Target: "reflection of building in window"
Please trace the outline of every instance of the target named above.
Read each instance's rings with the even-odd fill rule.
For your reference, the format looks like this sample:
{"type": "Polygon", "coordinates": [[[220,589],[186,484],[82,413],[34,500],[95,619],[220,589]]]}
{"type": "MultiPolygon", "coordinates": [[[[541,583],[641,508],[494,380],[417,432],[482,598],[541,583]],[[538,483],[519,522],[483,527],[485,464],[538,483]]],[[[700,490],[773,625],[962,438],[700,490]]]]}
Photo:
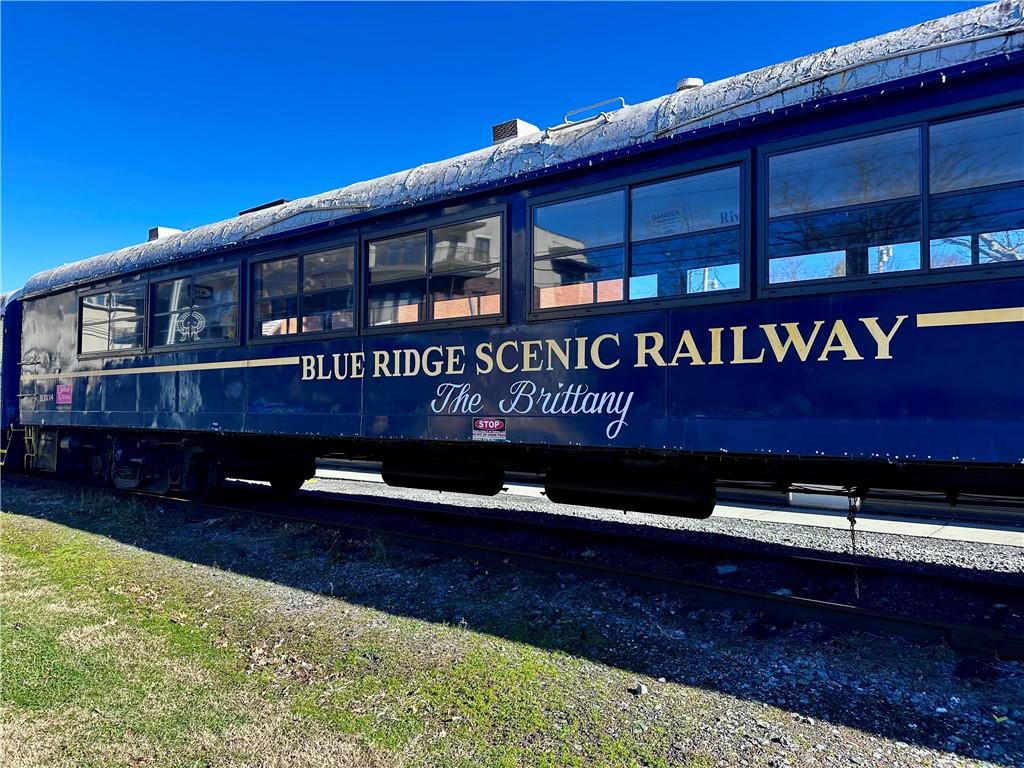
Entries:
{"type": "Polygon", "coordinates": [[[368,249],[369,279],[368,297],[369,325],[377,326],[495,315],[501,313],[501,270],[502,248],[501,218],[496,216],[459,223],[401,237],[371,242],[368,249]]]}
{"type": "Polygon", "coordinates": [[[253,312],[255,333],[261,337],[350,329],[354,327],[354,281],[355,247],[348,246],[334,249],[258,263],[253,266],[253,312]]]}
{"type": "Polygon", "coordinates": [[[557,255],[572,253],[582,250],[585,246],[584,241],[567,236],[536,225],[533,230],[533,237],[534,253],[557,255]]]}
{"type": "Polygon", "coordinates": [[[629,301],[738,289],[741,283],[739,169],[734,166],[629,188],[630,216],[626,238],[626,189],[538,207],[534,212],[533,230],[535,309],[623,301],[623,275],[629,274],[629,301]]]}
{"type": "Polygon", "coordinates": [[[79,305],[80,351],[84,354],[138,349],[142,348],[146,290],[144,285],[135,285],[116,289],[112,291],[83,297],[79,305]]]}
{"type": "Polygon", "coordinates": [[[533,211],[534,308],[543,309],[620,301],[623,297],[625,192],[618,190],[538,207],[533,211]]]}
{"type": "Polygon", "coordinates": [[[617,301],[622,300],[621,248],[587,252],[579,250],[585,245],[582,241],[535,226],[534,231],[534,244],[553,258],[540,260],[535,265],[534,277],[537,294],[537,308],[551,308],[617,301]]]}

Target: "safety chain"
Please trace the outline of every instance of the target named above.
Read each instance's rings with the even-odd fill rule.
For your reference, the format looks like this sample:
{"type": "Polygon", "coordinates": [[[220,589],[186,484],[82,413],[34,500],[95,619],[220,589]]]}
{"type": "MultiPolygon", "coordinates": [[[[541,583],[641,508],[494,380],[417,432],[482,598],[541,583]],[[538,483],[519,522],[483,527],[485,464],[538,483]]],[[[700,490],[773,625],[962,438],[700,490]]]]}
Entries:
{"type": "Polygon", "coordinates": [[[847,519],[849,522],[853,562],[854,584],[855,598],[859,602],[861,597],[860,590],[859,573],[856,562],[857,554],[855,529],[856,521],[856,517],[861,508],[863,496],[861,489],[850,489],[849,500],[849,505],[847,519]]]}

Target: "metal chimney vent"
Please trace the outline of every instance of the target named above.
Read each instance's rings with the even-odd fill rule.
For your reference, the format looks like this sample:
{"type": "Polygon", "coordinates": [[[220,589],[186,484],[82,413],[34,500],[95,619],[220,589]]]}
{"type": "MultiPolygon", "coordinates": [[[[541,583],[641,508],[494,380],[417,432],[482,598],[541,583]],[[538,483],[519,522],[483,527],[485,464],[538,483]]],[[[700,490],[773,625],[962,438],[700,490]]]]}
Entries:
{"type": "Polygon", "coordinates": [[[704,85],[703,79],[694,77],[688,77],[677,81],[675,89],[678,92],[698,88],[704,85]]]}
{"type": "Polygon", "coordinates": [[[184,230],[168,227],[159,226],[148,229],[148,241],[151,242],[173,234],[181,233],[184,230]]]}
{"type": "Polygon", "coordinates": [[[540,131],[539,127],[519,119],[514,119],[492,126],[492,144],[499,144],[531,133],[535,133],[540,131]]]}

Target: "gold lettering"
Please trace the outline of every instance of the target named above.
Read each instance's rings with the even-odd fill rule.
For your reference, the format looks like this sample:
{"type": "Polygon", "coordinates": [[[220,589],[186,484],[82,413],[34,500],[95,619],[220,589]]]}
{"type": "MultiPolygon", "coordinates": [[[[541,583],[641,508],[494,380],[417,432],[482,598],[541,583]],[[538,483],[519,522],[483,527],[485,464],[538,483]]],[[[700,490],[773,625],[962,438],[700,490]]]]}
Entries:
{"type": "Polygon", "coordinates": [[[588,337],[577,337],[576,340],[577,351],[575,368],[576,370],[587,369],[586,354],[588,337]]]}
{"type": "Polygon", "coordinates": [[[637,360],[634,367],[647,367],[647,356],[651,357],[656,365],[660,367],[665,367],[666,363],[661,353],[664,343],[664,338],[662,334],[658,332],[640,332],[635,334],[637,345],[637,360]]]}
{"type": "Polygon", "coordinates": [[[301,379],[304,381],[313,379],[316,375],[315,360],[313,356],[305,355],[301,357],[302,370],[301,379]]]}
{"type": "Polygon", "coordinates": [[[744,336],[747,326],[733,326],[729,328],[733,331],[733,358],[730,364],[741,364],[762,363],[764,358],[764,349],[762,348],[759,354],[756,358],[748,358],[744,357],[744,336]]]}
{"type": "Polygon", "coordinates": [[[523,341],[523,361],[522,370],[525,372],[534,372],[542,370],[542,366],[540,363],[540,356],[543,346],[543,342],[538,340],[523,341]]]}
{"type": "Polygon", "coordinates": [[[547,349],[547,370],[553,370],[552,357],[556,357],[566,371],[570,369],[570,345],[571,339],[563,339],[564,347],[560,346],[557,340],[553,339],[549,339],[545,342],[547,349]]]}
{"type": "Polygon", "coordinates": [[[374,378],[382,377],[390,377],[394,375],[390,370],[389,363],[389,352],[382,350],[376,350],[373,352],[374,362],[374,378]]]}
{"type": "Polygon", "coordinates": [[[400,375],[404,377],[416,376],[420,371],[420,355],[417,349],[406,348],[401,350],[395,350],[394,353],[397,361],[400,354],[404,359],[404,363],[400,369],[400,375]]]}
{"type": "Polygon", "coordinates": [[[690,358],[690,365],[704,365],[704,362],[694,341],[690,330],[686,329],[681,335],[672,359],[668,365],[675,366],[679,365],[679,360],[686,357],[690,358]]]}
{"type": "Polygon", "coordinates": [[[329,372],[325,373],[324,368],[324,355],[317,355],[317,369],[318,371],[317,380],[327,380],[331,379],[331,375],[329,372]]]}
{"type": "Polygon", "coordinates": [[[422,371],[429,377],[434,377],[440,375],[444,369],[444,350],[439,346],[431,346],[424,351],[422,359],[422,371]],[[431,362],[430,357],[431,353],[436,353],[437,359],[436,361],[431,362]]]}
{"type": "Polygon", "coordinates": [[[494,366],[492,352],[493,346],[491,342],[483,342],[477,345],[475,352],[477,360],[475,368],[478,375],[492,373],[494,366]]]}
{"type": "Polygon", "coordinates": [[[859,353],[844,322],[840,319],[835,322],[821,354],[818,358],[819,361],[827,361],[830,352],[843,351],[845,360],[862,360],[863,358],[859,353]]]}
{"type": "Polygon", "coordinates": [[[517,345],[517,341],[506,341],[501,344],[498,347],[495,355],[498,369],[505,373],[512,373],[518,370],[518,361],[510,367],[505,365],[504,360],[504,351],[510,348],[514,350],[517,345]]]}
{"type": "Polygon", "coordinates": [[[353,353],[352,358],[352,370],[351,374],[352,378],[361,379],[363,378],[365,369],[365,353],[361,351],[353,353]]]}
{"type": "Polygon", "coordinates": [[[888,334],[884,333],[878,323],[878,317],[869,317],[859,318],[860,322],[863,323],[871,334],[877,345],[877,350],[876,359],[892,359],[890,352],[890,344],[892,339],[903,322],[909,316],[905,315],[898,315],[894,324],[888,334]]]}
{"type": "Polygon", "coordinates": [[[778,362],[783,362],[791,346],[801,361],[806,361],[819,331],[824,322],[820,320],[815,322],[809,338],[805,340],[799,328],[799,323],[791,322],[781,324],[787,330],[787,337],[785,343],[781,340],[776,329],[777,324],[764,324],[759,327],[763,329],[778,362]]]}
{"type": "Polygon", "coordinates": [[[618,347],[619,341],[619,337],[616,332],[615,334],[602,334],[595,339],[591,349],[591,359],[595,366],[604,370],[612,369],[618,366],[620,361],[617,356],[612,363],[605,363],[602,359],[600,353],[600,347],[603,342],[607,340],[613,340],[618,347]]]}
{"type": "Polygon", "coordinates": [[[722,355],[722,334],[725,328],[718,327],[709,329],[711,340],[711,352],[708,364],[713,365],[719,365],[723,364],[722,355]]]}
{"type": "Polygon", "coordinates": [[[464,359],[465,351],[465,347],[461,345],[457,345],[447,347],[447,375],[460,375],[465,372],[464,359]]]}
{"type": "Polygon", "coordinates": [[[332,355],[333,363],[333,377],[338,380],[345,380],[348,376],[348,366],[349,362],[348,355],[343,355],[336,353],[332,355]],[[345,364],[343,368],[340,364],[344,356],[345,364]]]}

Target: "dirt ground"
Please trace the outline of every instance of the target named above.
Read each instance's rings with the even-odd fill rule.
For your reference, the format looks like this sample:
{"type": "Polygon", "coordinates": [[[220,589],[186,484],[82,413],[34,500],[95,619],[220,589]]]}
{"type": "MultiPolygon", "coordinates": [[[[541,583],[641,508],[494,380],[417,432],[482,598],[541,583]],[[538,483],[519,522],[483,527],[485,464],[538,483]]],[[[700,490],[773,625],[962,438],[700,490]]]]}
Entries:
{"type": "Polygon", "coordinates": [[[9,766],[899,766],[1024,765],[1024,667],[1016,663],[974,663],[941,648],[800,623],[767,630],[756,613],[691,605],[679,598],[637,593],[613,583],[441,557],[378,539],[350,539],[335,531],[233,517],[210,518],[98,493],[52,490],[37,481],[4,478],[0,520],[2,765],[9,766]]]}

